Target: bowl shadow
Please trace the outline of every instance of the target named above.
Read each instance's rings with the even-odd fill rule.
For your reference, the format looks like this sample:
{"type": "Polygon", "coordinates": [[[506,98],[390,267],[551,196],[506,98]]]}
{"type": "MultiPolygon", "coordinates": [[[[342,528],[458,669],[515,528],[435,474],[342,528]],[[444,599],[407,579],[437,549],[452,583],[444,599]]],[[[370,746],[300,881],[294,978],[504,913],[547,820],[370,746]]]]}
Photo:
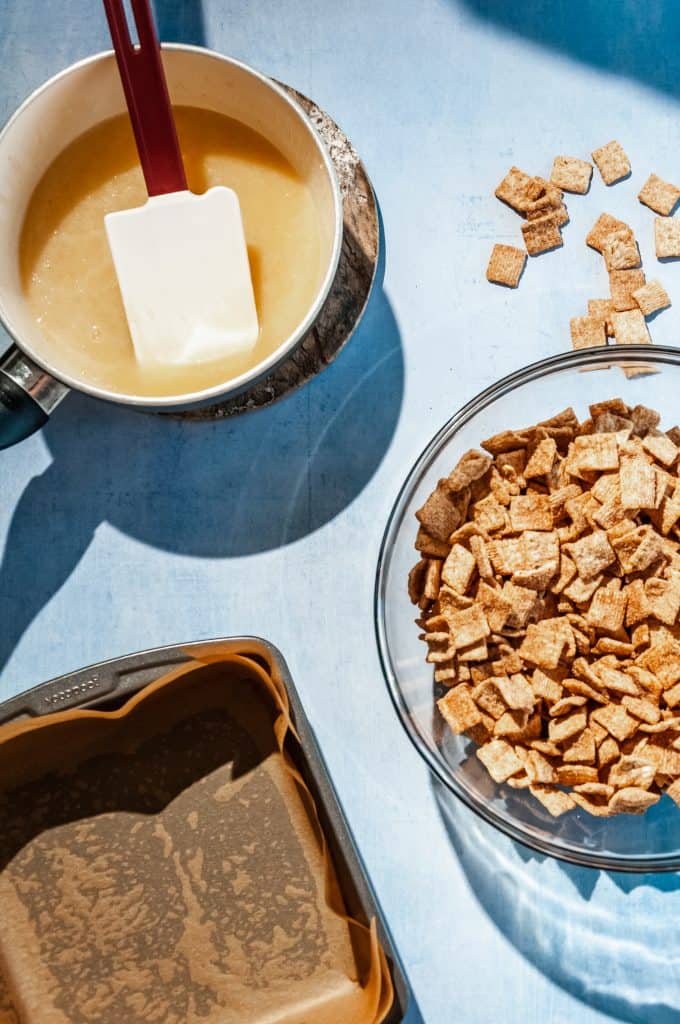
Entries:
{"type": "Polygon", "coordinates": [[[680,874],[622,874],[575,866],[541,855],[506,837],[465,807],[441,782],[433,777],[431,783],[438,810],[467,881],[481,906],[508,941],[547,978],[590,1007],[631,1024],[670,1024],[680,1019],[680,989],[677,966],[680,956],[680,934],[674,924],[680,906],[680,874]]]}

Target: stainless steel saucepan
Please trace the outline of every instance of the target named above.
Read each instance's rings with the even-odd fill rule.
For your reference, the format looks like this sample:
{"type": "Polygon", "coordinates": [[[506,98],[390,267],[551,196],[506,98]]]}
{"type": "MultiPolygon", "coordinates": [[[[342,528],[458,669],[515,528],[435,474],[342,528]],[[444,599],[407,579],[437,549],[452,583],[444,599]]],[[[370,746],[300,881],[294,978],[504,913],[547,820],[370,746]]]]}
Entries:
{"type": "Polygon", "coordinates": [[[105,390],[74,374],[72,368],[44,355],[44,338],[27,305],[22,288],[19,261],[19,245],[24,214],[36,185],[57,155],[78,136],[103,121],[125,111],[125,101],[112,51],[101,53],[73,65],[38,88],[15,113],[0,134],[0,321],[15,343],[0,359],[0,448],[8,447],[39,429],[72,388],[109,401],[146,407],[182,408],[242,392],[284,360],[307,333],[320,312],[332,284],[340,257],[343,229],[342,198],[333,163],[306,114],[276,83],[244,64],[203,48],[183,45],[163,46],[163,58],[173,103],[215,111],[247,124],[275,145],[309,184],[321,225],[323,275],[312,304],[296,328],[269,357],[247,372],[203,391],[155,397],[105,390]]]}

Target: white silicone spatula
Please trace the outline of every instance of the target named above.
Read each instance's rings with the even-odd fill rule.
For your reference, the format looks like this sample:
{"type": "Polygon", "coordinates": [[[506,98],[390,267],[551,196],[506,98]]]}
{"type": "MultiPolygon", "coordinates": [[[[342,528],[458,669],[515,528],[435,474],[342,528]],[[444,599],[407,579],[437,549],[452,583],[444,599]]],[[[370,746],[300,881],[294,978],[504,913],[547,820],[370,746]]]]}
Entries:
{"type": "Polygon", "coordinates": [[[103,0],[149,197],[144,207],[106,215],[106,230],[138,362],[144,364],[184,365],[204,362],[252,350],[258,338],[258,323],[244,231],[238,197],[231,189],[219,185],[198,196],[188,189],[149,0],[131,0],[140,46],[132,45],[122,0],[103,0]]]}

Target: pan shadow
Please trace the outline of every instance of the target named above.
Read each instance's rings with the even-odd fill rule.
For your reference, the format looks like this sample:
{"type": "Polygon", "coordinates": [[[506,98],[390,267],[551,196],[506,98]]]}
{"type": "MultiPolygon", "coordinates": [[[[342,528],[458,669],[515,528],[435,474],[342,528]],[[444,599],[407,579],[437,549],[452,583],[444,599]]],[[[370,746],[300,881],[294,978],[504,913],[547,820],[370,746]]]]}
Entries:
{"type": "Polygon", "coordinates": [[[594,1009],[631,1024],[672,1024],[680,1019],[680,987],[676,968],[680,954],[680,935],[674,923],[680,903],[680,876],[676,874],[631,874],[611,873],[567,864],[539,854],[506,837],[471,812],[437,780],[431,780],[437,806],[468,883],[481,906],[504,936],[530,963],[561,988],[594,1009]]]}
{"type": "Polygon", "coordinates": [[[76,568],[100,524],[106,521],[127,535],[159,549],[201,558],[232,558],[266,551],[295,542],[332,520],[358,496],[372,478],[390,444],[399,418],[404,386],[404,365],[399,331],[382,283],[385,256],[382,250],[374,292],[352,341],[333,364],[302,388],[268,408],[223,421],[178,420],[97,401],[74,392],[54,414],[42,434],[53,460],[46,470],[29,481],[14,510],[0,567],[0,669],[29,625],[76,568]]]}
{"type": "Polygon", "coordinates": [[[658,0],[653,4],[641,4],[634,0],[621,0],[617,3],[603,3],[592,0],[571,0],[567,3],[553,0],[534,0],[530,3],[511,4],[504,0],[459,0],[462,4],[482,20],[548,48],[564,53],[573,59],[613,74],[638,80],[647,85],[676,97],[680,95],[680,58],[676,42],[680,35],[680,7],[675,0],[658,0]]]}
{"type": "Polygon", "coordinates": [[[152,0],[155,11],[157,30],[160,39],[166,42],[178,42],[200,46],[208,46],[202,0],[152,0]]]}

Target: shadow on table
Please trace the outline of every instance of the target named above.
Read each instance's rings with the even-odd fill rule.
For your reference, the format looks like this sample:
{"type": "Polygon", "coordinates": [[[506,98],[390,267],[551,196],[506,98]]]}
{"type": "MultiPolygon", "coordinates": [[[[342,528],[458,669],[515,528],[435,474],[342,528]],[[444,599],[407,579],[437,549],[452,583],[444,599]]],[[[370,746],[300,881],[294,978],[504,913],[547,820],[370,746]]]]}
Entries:
{"type": "Polygon", "coordinates": [[[207,46],[202,0],[152,0],[155,11],[157,28],[159,38],[165,42],[178,42],[200,46],[207,46]]]}
{"type": "Polygon", "coordinates": [[[0,668],[4,665],[27,627],[75,569],[100,524],[107,523],[140,542],[179,554],[210,558],[245,556],[287,545],[317,530],[344,510],[368,484],[388,449],[398,421],[403,394],[404,366],[398,326],[382,285],[385,259],[382,253],[373,295],[353,339],[335,362],[306,386],[269,408],[223,421],[186,421],[146,414],[72,393],[47,424],[43,435],[53,459],[47,470],[29,482],[14,512],[0,569],[0,668]]]}
{"type": "Polygon", "coordinates": [[[577,867],[540,855],[506,837],[471,812],[437,780],[432,780],[433,791],[444,823],[470,887],[487,914],[513,946],[539,970],[567,992],[597,1010],[629,1024],[672,1024],[680,1019],[680,935],[676,925],[680,893],[680,877],[676,874],[639,875],[612,873],[577,867]]]}
{"type": "Polygon", "coordinates": [[[587,0],[535,0],[529,3],[510,3],[506,0],[456,0],[480,18],[538,44],[561,52],[576,60],[611,73],[639,80],[645,84],[676,96],[680,96],[680,51],[676,43],[680,35],[680,4],[675,0],[658,0],[654,3],[640,3],[636,0],[621,0],[615,3],[587,0]]]}

